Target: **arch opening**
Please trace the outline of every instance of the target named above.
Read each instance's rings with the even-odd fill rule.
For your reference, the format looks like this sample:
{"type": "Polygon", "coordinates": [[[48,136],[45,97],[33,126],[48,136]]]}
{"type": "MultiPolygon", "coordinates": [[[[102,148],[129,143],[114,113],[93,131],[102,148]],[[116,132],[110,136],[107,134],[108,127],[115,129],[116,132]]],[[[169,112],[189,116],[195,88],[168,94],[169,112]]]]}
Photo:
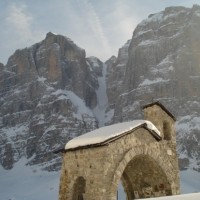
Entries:
{"type": "Polygon", "coordinates": [[[126,194],[124,190],[124,188],[122,184],[121,179],[118,185],[117,196],[117,200],[126,200],[126,194]]]}
{"type": "Polygon", "coordinates": [[[123,192],[123,190],[118,189],[117,196],[121,196],[125,199],[128,200],[144,198],[156,197],[163,196],[172,195],[171,185],[170,184],[168,180],[166,175],[161,168],[156,162],[156,161],[149,156],[147,155],[140,155],[135,157],[128,163],[123,172],[120,181],[126,195],[126,198],[124,198],[124,194],[119,194],[119,192],[123,192]]]}
{"type": "Polygon", "coordinates": [[[72,200],[84,200],[85,188],[86,182],[84,178],[82,177],[78,177],[75,182],[74,184],[73,191],[73,196],[72,200]]]}

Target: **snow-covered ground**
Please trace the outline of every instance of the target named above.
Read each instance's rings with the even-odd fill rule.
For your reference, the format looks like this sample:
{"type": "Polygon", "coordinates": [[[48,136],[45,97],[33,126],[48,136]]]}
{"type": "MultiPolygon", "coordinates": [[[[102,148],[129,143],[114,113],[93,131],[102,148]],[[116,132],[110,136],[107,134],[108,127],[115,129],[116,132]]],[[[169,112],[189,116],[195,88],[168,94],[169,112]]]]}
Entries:
{"type": "MultiPolygon", "coordinates": [[[[158,200],[199,200],[200,198],[200,193],[193,193],[191,194],[179,195],[167,197],[163,197],[155,198],[158,200]]],[[[154,200],[156,199],[154,198],[148,198],[148,200],[154,200]]]]}
{"type": "MultiPolygon", "coordinates": [[[[27,160],[22,158],[18,163],[17,162],[12,170],[5,170],[0,166],[0,200],[40,200],[44,199],[53,200],[58,200],[58,193],[60,172],[49,172],[43,171],[37,166],[26,166],[27,160]]],[[[191,170],[181,171],[181,189],[182,193],[195,193],[193,194],[173,197],[174,200],[200,200],[200,193],[200,173],[191,170]]],[[[119,190],[118,194],[119,196],[118,200],[124,200],[125,198],[123,192],[123,188],[119,186],[119,190]]],[[[173,199],[164,197],[159,200],[173,199]]]]}
{"type": "MultiPolygon", "coordinates": [[[[200,173],[197,172],[192,170],[187,170],[185,171],[181,171],[180,175],[181,177],[181,193],[185,194],[188,193],[195,193],[200,192],[200,173]]],[[[200,197],[197,199],[196,200],[200,199],[200,197]]]]}
{"type": "Polygon", "coordinates": [[[58,195],[59,179],[60,173],[58,172],[51,172],[41,171],[39,167],[35,166],[26,166],[27,160],[25,159],[21,159],[18,163],[17,162],[12,170],[4,170],[0,165],[0,199],[3,200],[46,200],[44,199],[52,200],[56,200],[58,199],[58,195]]]}

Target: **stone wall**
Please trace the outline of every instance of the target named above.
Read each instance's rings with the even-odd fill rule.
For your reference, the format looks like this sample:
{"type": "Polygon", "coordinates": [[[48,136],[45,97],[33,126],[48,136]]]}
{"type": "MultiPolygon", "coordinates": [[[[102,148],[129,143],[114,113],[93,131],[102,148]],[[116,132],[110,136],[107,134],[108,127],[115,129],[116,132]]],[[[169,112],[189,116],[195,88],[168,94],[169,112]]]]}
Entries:
{"type": "Polygon", "coordinates": [[[157,128],[160,132],[163,138],[169,140],[171,140],[171,142],[175,142],[176,144],[176,137],[175,128],[175,124],[174,126],[175,119],[174,119],[162,109],[159,105],[155,104],[149,107],[145,108],[144,109],[144,118],[147,120],[151,121],[157,128]],[[168,127],[165,127],[166,126],[168,127]],[[167,136],[169,137],[166,137],[167,136]]]}

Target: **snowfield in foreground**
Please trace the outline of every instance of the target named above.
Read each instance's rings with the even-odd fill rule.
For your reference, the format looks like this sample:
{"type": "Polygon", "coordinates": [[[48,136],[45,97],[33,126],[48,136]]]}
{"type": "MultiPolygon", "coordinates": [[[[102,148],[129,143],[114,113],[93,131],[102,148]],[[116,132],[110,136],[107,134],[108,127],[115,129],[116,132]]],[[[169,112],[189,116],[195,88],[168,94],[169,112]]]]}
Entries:
{"type": "Polygon", "coordinates": [[[27,160],[25,159],[21,159],[18,163],[17,162],[12,170],[4,170],[0,165],[0,199],[3,200],[46,200],[44,199],[53,200],[57,200],[58,198],[58,193],[59,181],[60,173],[58,172],[51,172],[41,171],[39,167],[35,166],[26,166],[27,160]]]}
{"type": "Polygon", "coordinates": [[[172,196],[165,197],[153,198],[148,198],[148,200],[156,200],[154,199],[163,200],[199,200],[200,198],[200,193],[193,193],[191,194],[180,195],[172,196]]]}
{"type": "MultiPolygon", "coordinates": [[[[44,199],[53,200],[58,200],[58,196],[60,172],[51,172],[41,171],[40,167],[36,166],[26,166],[27,160],[22,158],[18,163],[17,162],[12,170],[4,170],[0,165],[0,200],[40,200],[44,199]]],[[[195,193],[193,194],[185,195],[169,197],[163,197],[157,199],[163,200],[167,199],[176,200],[200,200],[200,193],[200,173],[191,170],[181,171],[181,189],[182,193],[195,193]]],[[[119,200],[125,200],[123,192],[123,188],[119,188],[119,200]]]]}

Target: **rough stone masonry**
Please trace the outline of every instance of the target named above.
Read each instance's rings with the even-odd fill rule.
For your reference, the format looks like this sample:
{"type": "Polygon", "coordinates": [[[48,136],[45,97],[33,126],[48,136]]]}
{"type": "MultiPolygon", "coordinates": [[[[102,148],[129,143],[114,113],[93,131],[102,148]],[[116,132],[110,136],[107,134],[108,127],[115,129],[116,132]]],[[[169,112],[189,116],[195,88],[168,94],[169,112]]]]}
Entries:
{"type": "Polygon", "coordinates": [[[156,126],[159,131],[160,135],[156,135],[155,132],[147,128],[144,124],[136,127],[130,131],[127,131],[107,141],[94,145],[90,145],[69,149],[65,149],[63,160],[60,183],[59,200],[116,200],[117,196],[117,190],[119,182],[121,181],[125,191],[128,200],[153,197],[173,195],[179,194],[180,192],[178,161],[176,150],[176,138],[174,124],[176,119],[160,102],[156,102],[143,107],[144,115],[145,120],[149,120],[156,126]]]}

